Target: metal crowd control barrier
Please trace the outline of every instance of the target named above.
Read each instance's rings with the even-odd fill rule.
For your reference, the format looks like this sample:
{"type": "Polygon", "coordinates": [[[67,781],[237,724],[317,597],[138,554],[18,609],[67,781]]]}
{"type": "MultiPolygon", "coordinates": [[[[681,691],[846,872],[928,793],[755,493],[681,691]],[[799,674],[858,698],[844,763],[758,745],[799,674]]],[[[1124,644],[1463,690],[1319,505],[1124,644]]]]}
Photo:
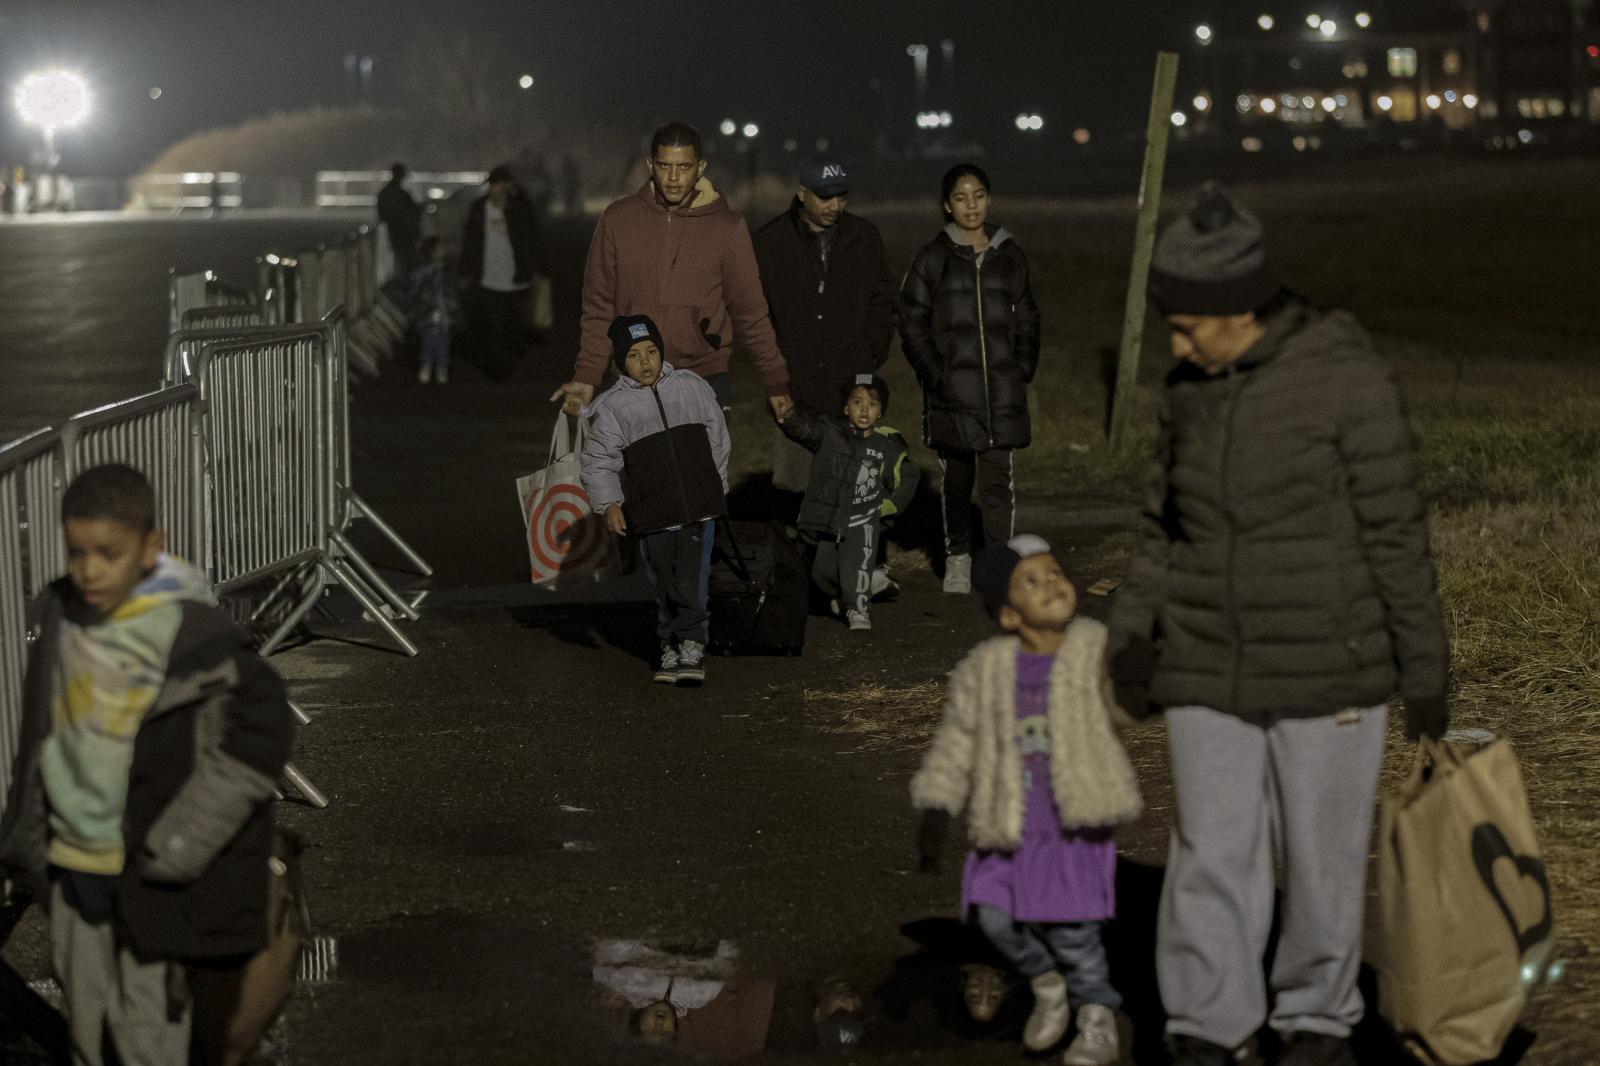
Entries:
{"type": "Polygon", "coordinates": [[[284,575],[258,611],[265,612],[277,596],[297,586],[300,599],[259,650],[269,655],[307,615],[330,585],[342,585],[409,656],[417,653],[416,647],[395,625],[381,601],[386,599],[410,619],[417,613],[388,588],[342,534],[336,515],[334,412],[336,393],[330,388],[338,362],[333,329],[318,327],[283,333],[271,339],[230,340],[204,343],[195,367],[210,432],[210,484],[214,517],[212,571],[219,596],[277,575],[284,575]]]}
{"type": "Polygon", "coordinates": [[[257,285],[265,315],[265,320],[268,324],[281,325],[298,320],[299,283],[300,275],[297,259],[269,254],[257,259],[257,285]]]}
{"type": "Polygon", "coordinates": [[[60,537],[55,525],[55,470],[58,434],[47,427],[0,448],[0,814],[4,810],[19,735],[22,710],[22,687],[27,651],[27,605],[45,583],[58,575],[53,551],[42,551],[48,541],[52,550],[60,537]]]}
{"type": "Polygon", "coordinates": [[[218,279],[214,272],[208,270],[189,274],[179,274],[172,270],[169,277],[169,332],[180,328],[184,312],[197,307],[238,305],[252,302],[250,295],[225,284],[218,279]]]}
{"type": "Polygon", "coordinates": [[[266,325],[266,315],[264,307],[258,303],[192,308],[182,314],[179,330],[266,325]]]}
{"type": "Polygon", "coordinates": [[[106,463],[125,463],[143,472],[155,489],[158,525],[165,532],[167,550],[205,568],[207,564],[207,527],[203,487],[201,425],[196,408],[199,393],[194,385],[182,384],[75,415],[60,429],[64,484],[87,468],[106,463]]]}

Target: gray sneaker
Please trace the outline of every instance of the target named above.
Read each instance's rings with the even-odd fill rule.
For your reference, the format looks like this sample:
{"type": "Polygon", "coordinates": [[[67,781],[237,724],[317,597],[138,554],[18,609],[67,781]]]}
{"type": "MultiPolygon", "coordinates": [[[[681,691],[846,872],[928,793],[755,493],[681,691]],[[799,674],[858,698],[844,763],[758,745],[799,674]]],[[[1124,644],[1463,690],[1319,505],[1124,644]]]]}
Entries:
{"type": "Polygon", "coordinates": [[[971,590],[971,573],[972,559],[969,553],[950,555],[946,560],[946,569],[943,581],[943,592],[955,594],[968,594],[971,590]]]}
{"type": "Polygon", "coordinates": [[[658,663],[653,678],[656,683],[675,684],[677,680],[680,666],[679,650],[671,645],[663,645],[658,663]]]}
{"type": "Polygon", "coordinates": [[[888,565],[880,565],[871,572],[869,595],[874,599],[887,594],[900,592],[900,584],[891,576],[888,565]]]}
{"type": "Polygon", "coordinates": [[[705,644],[692,640],[685,640],[680,643],[678,650],[678,666],[675,679],[678,684],[698,685],[704,682],[706,674],[704,664],[705,654],[705,644]]]}
{"type": "Polygon", "coordinates": [[[845,615],[850,631],[855,632],[872,630],[872,623],[867,610],[851,608],[846,611],[845,615]]]}

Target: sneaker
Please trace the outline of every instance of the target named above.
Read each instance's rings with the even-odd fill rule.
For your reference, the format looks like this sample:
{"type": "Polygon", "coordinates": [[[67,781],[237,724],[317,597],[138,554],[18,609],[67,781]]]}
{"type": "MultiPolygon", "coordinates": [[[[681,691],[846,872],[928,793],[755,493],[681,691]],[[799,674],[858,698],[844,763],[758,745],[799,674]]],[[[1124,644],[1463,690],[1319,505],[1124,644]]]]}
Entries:
{"type": "Polygon", "coordinates": [[[1120,1060],[1120,1042],[1114,1013],[1109,1007],[1099,1004],[1084,1004],[1077,1011],[1077,1034],[1063,1055],[1063,1066],[1110,1066],[1120,1060]]]}
{"type": "Polygon", "coordinates": [[[846,611],[845,616],[851,632],[871,631],[872,627],[871,619],[867,610],[851,608],[846,611]]]}
{"type": "Polygon", "coordinates": [[[1030,979],[1035,1001],[1035,1006],[1024,1028],[1023,1041],[1026,1048],[1033,1052],[1045,1051],[1057,1044],[1066,1033],[1071,1016],[1068,1004],[1066,983],[1063,975],[1057,971],[1051,971],[1030,979]]]}
{"type": "Polygon", "coordinates": [[[949,555],[946,561],[946,569],[943,581],[943,589],[944,593],[966,594],[971,592],[971,572],[972,560],[969,553],[949,555]]]}
{"type": "Polygon", "coordinates": [[[1287,1035],[1285,1051],[1277,1061],[1282,1066],[1355,1066],[1356,1061],[1348,1039],[1327,1034],[1307,1032],[1295,1032],[1287,1035]]]}
{"type": "Polygon", "coordinates": [[[890,575],[889,567],[885,564],[873,569],[870,579],[870,597],[875,599],[888,594],[894,594],[900,592],[900,585],[890,575]]]}
{"type": "Polygon", "coordinates": [[[670,645],[663,645],[660,656],[659,662],[654,674],[654,682],[668,684],[675,684],[678,678],[678,673],[680,666],[680,659],[678,649],[670,645]]]}
{"type": "Polygon", "coordinates": [[[427,363],[419,367],[417,374],[417,381],[422,384],[427,384],[431,382],[433,374],[432,366],[427,363]]]}
{"type": "Polygon", "coordinates": [[[705,644],[692,640],[684,640],[678,647],[678,667],[675,680],[678,684],[695,685],[703,683],[706,675],[704,664],[705,644]]]}
{"type": "Polygon", "coordinates": [[[449,383],[449,373],[448,368],[444,366],[439,366],[434,377],[437,384],[443,385],[449,383]]]}
{"type": "Polygon", "coordinates": [[[1223,1047],[1195,1037],[1181,1034],[1168,1034],[1167,1043],[1171,1066],[1228,1066],[1239,1061],[1238,1055],[1223,1047]]]}
{"type": "Polygon", "coordinates": [[[841,604],[838,599],[831,599],[829,603],[829,610],[830,616],[837,618],[843,617],[843,612],[841,604]]]}

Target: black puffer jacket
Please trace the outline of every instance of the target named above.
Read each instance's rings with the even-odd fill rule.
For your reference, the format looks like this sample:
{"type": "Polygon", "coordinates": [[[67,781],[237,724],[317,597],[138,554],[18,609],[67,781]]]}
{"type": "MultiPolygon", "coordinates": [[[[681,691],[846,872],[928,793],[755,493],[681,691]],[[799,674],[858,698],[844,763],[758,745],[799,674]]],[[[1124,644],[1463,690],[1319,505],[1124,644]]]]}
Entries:
{"type": "Polygon", "coordinates": [[[1443,701],[1447,683],[1448,647],[1430,554],[1424,504],[1417,489],[1411,430],[1390,367],[1352,316],[1337,312],[1324,315],[1295,301],[1267,323],[1267,334],[1224,373],[1211,377],[1186,362],[1169,375],[1163,405],[1160,448],[1128,584],[1119,592],[1112,619],[1111,654],[1152,639],[1157,650],[1150,698],[1159,707],[1201,705],[1250,719],[1315,716],[1382,703],[1397,689],[1410,701],[1443,701]]]}
{"type": "Polygon", "coordinates": [[[839,537],[847,529],[869,443],[883,458],[878,489],[881,495],[878,511],[881,520],[888,520],[904,512],[914,497],[921,471],[911,459],[906,441],[897,430],[879,424],[867,438],[842,416],[817,417],[798,408],[779,426],[786,435],[815,454],[810,470],[808,486],[798,517],[798,529],[839,537]]]}
{"type": "Polygon", "coordinates": [[[991,245],[980,261],[970,246],[955,241],[953,224],[918,253],[904,279],[899,300],[899,329],[904,353],[918,376],[924,395],[924,442],[944,450],[982,452],[992,448],[1026,448],[1031,438],[1026,388],[1036,372],[1040,350],[1040,315],[1030,289],[1028,263],[1022,251],[1005,228],[986,227],[991,245]]]}

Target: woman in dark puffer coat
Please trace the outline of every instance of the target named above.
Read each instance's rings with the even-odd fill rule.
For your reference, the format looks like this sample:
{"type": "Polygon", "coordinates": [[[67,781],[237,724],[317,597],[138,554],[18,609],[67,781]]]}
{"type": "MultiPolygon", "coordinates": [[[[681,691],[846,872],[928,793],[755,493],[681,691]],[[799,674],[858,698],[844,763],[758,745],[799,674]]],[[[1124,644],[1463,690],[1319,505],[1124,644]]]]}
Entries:
{"type": "Polygon", "coordinates": [[[943,176],[943,205],[950,224],[917,254],[901,286],[898,318],[903,351],[915,371],[924,394],[924,442],[938,450],[942,470],[946,558],[944,592],[970,592],[972,496],[976,486],[985,544],[1003,543],[1012,537],[1014,508],[1012,451],[1030,444],[1027,388],[1037,369],[1040,347],[1040,315],[1030,289],[1027,259],[1007,229],[987,223],[990,183],[983,169],[962,163],[943,176]]]}

